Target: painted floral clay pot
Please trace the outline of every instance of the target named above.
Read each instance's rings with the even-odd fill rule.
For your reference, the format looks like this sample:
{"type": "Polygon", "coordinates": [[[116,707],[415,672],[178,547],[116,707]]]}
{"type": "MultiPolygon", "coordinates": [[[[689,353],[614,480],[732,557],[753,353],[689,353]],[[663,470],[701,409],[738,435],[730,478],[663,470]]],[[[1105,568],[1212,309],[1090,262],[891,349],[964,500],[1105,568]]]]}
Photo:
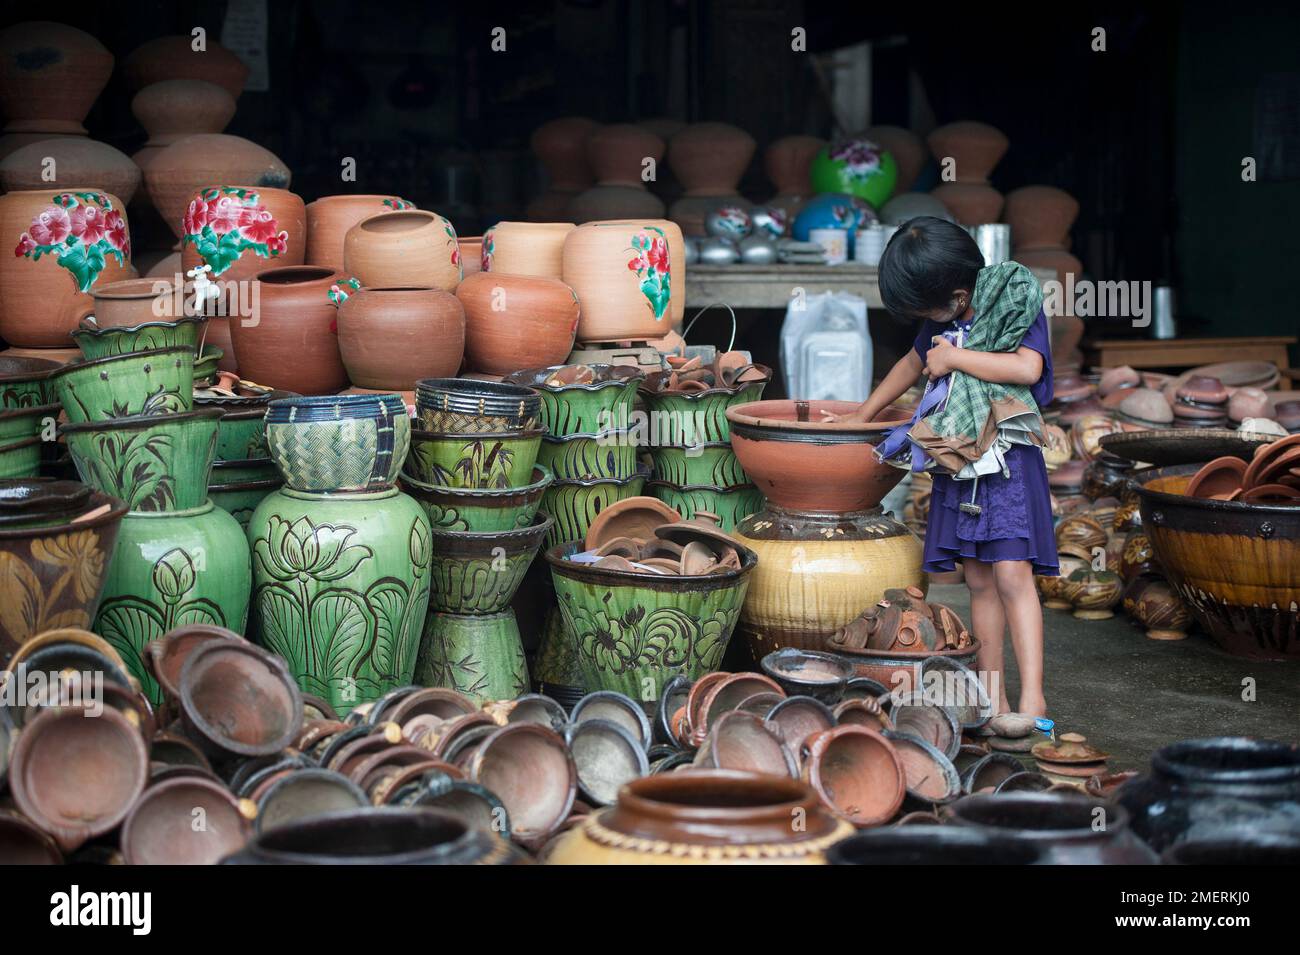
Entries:
{"type": "Polygon", "coordinates": [[[0,408],[14,408],[44,406],[58,399],[49,381],[50,375],[61,367],[63,363],[40,358],[0,355],[0,408]]]}
{"type": "Polygon", "coordinates": [[[354,226],[372,216],[415,208],[414,203],[396,196],[376,195],[332,195],[318,199],[306,205],[306,264],[321,266],[338,271],[344,270],[344,246],[346,233],[354,226]]]}
{"type": "Polygon", "coordinates": [[[341,357],[336,326],[338,315],[336,303],[353,289],[344,290],[346,275],[317,266],[290,266],[265,270],[255,277],[259,314],[255,322],[243,317],[230,320],[229,327],[241,377],[267,387],[278,388],[306,395],[333,394],[348,386],[348,374],[341,357]]]}
{"type": "Polygon", "coordinates": [[[529,690],[528,670],[519,630],[513,610],[507,609],[493,614],[461,614],[431,611],[425,623],[414,678],[419,685],[452,688],[479,703],[515,699],[529,690]]]}
{"type": "Polygon", "coordinates": [[[1166,468],[1137,487],[1142,524],[1161,567],[1199,624],[1228,653],[1258,659],[1294,659],[1300,656],[1300,520],[1300,508],[1278,504],[1257,504],[1186,497],[1185,490],[1199,464],[1166,468]]]}
{"type": "Polygon", "coordinates": [[[325,698],[340,714],[411,681],[429,594],[430,528],[421,506],[395,489],[366,493],[305,493],[285,488],[266,497],[251,518],[247,534],[253,550],[254,580],[252,634],[259,643],[284,656],[303,691],[325,698]]]}
{"type": "Polygon", "coordinates": [[[554,844],[545,861],[550,864],[824,864],[824,851],[853,832],[853,827],[827,812],[807,784],[794,779],[724,770],[709,770],[649,776],[632,782],[620,791],[615,808],[592,814],[554,844]],[[804,827],[789,826],[792,816],[807,820],[804,827]]]}
{"type": "Polygon", "coordinates": [[[642,470],[632,477],[625,479],[577,479],[555,480],[543,495],[543,507],[555,522],[546,542],[548,548],[568,541],[583,541],[591,523],[601,510],[620,500],[641,495],[648,471],[642,470]]]}
{"type": "Polygon", "coordinates": [[[65,347],[78,322],[94,310],[89,293],[99,282],[108,283],[132,277],[130,231],[123,201],[103,191],[72,190],[61,193],[47,189],[0,195],[0,233],[14,250],[14,254],[0,256],[0,337],[13,347],[65,347]]]}
{"type": "Polygon", "coordinates": [[[1156,864],[1157,856],[1132,829],[1129,812],[1112,801],[1089,796],[1053,793],[1017,793],[1013,794],[979,794],[954,802],[948,809],[953,824],[998,831],[1036,845],[1044,851],[1046,864],[1124,864],[1129,865],[1156,864]],[[1098,818],[1104,820],[1104,825],[1097,825],[1098,818]]]}
{"type": "Polygon", "coordinates": [[[498,434],[414,431],[405,471],[420,480],[432,484],[447,487],[505,490],[526,485],[532,473],[542,439],[542,428],[498,434]]]}
{"type": "Polygon", "coordinates": [[[887,409],[888,420],[864,423],[824,422],[822,411],[840,414],[853,410],[852,402],[758,401],[731,407],[725,413],[731,424],[731,444],[745,471],[773,505],[787,510],[843,513],[873,509],[903,476],[903,470],[876,461],[874,448],[890,427],[904,422],[907,416],[895,408],[887,409]]]}
{"type": "Polygon", "coordinates": [[[379,214],[363,220],[348,230],[344,242],[344,269],[368,288],[425,287],[453,291],[463,278],[459,247],[455,230],[448,220],[434,212],[411,209],[379,214]]]}
{"type": "Polygon", "coordinates": [[[124,503],[95,491],[74,511],[66,511],[29,523],[0,525],[0,656],[6,660],[26,642],[40,633],[60,628],[89,629],[99,603],[120,526],[127,509],[124,503]]]}
{"type": "Polygon", "coordinates": [[[81,478],[87,485],[126,502],[132,511],[177,511],[198,508],[207,500],[209,478],[216,446],[221,409],[205,409],[177,414],[140,416],[67,425],[61,430],[81,478]]]}
{"type": "Polygon", "coordinates": [[[461,365],[465,349],[466,325],[465,311],[457,297],[443,290],[408,288],[364,288],[353,292],[339,306],[337,321],[338,349],[348,377],[354,386],[376,390],[413,391],[418,379],[454,376],[461,365]]]}
{"type": "Polygon", "coordinates": [[[82,137],[67,136],[36,141],[11,152],[0,161],[0,185],[6,192],[47,189],[46,171],[51,168],[56,169],[59,182],[94,183],[96,188],[120,197],[124,204],[130,204],[141,179],[140,170],[128,156],[108,144],[82,137]]]}
{"type": "Polygon", "coordinates": [[[668,247],[668,269],[671,287],[678,290],[678,294],[670,296],[668,312],[675,327],[681,323],[685,314],[686,297],[684,293],[688,259],[682,227],[672,219],[643,217],[631,219],[609,219],[598,222],[586,222],[580,227],[590,227],[598,225],[621,225],[641,229],[652,228],[662,230],[666,238],[668,247]]]}
{"type": "Polygon", "coordinates": [[[810,171],[812,186],[815,192],[821,194],[840,194],[854,196],[868,203],[875,209],[880,209],[893,194],[897,177],[897,165],[891,153],[879,144],[864,137],[859,136],[833,141],[823,148],[812,161],[810,171]]]}
{"type": "Polygon", "coordinates": [[[394,485],[410,447],[411,418],[400,396],[379,394],[288,398],[271,401],[266,414],[266,442],[288,488],[302,491],[324,493],[382,490],[394,485]]]}
{"type": "Polygon", "coordinates": [[[246,185],[214,185],[202,188],[191,199],[184,214],[181,231],[182,270],[187,273],[202,264],[210,266],[209,278],[232,282],[249,279],[270,268],[302,265],[306,242],[306,212],[302,199],[286,189],[246,185]]]}
{"type": "Polygon", "coordinates": [[[757,560],[752,552],[744,551],[741,569],[700,576],[649,577],[643,574],[594,568],[564,559],[582,548],[579,542],[551,546],[546,553],[566,631],[575,648],[587,689],[616,690],[652,708],[664,686],[679,673],[693,680],[718,668],[735,625],[757,560]]]}
{"type": "MultiPolygon", "coordinates": [[[[563,257],[563,277],[582,303],[576,338],[584,343],[662,338],[671,328],[672,316],[670,305],[674,290],[674,277],[666,229],[649,223],[641,226],[616,221],[594,223],[571,231],[565,241],[563,257]]],[[[684,288],[678,287],[675,294],[684,295],[684,288]]]]}
{"type": "Polygon", "coordinates": [[[468,368],[485,374],[508,375],[521,369],[558,364],[566,360],[572,348],[579,321],[579,303],[573,289],[557,279],[510,275],[493,271],[468,276],[455,291],[465,311],[465,360],[468,368]]]}
{"type": "Polygon", "coordinates": [[[592,435],[609,430],[624,429],[629,422],[638,386],[645,376],[642,370],[633,366],[618,366],[599,363],[585,366],[556,365],[543,368],[530,368],[505,376],[505,382],[535,389],[541,395],[541,422],[551,436],[578,434],[592,435]],[[569,380],[582,368],[590,369],[590,381],[585,374],[575,380],[569,380]]]}
{"type": "Polygon", "coordinates": [[[883,598],[885,589],[924,585],[921,543],[905,525],[876,510],[835,514],[800,513],[768,504],[768,508],[739,522],[735,537],[759,556],[740,622],[756,661],[773,651],[787,646],[810,650],[828,650],[831,635],[883,598]]]}
{"type": "Polygon", "coordinates": [[[1152,758],[1150,771],[1122,785],[1114,797],[1132,815],[1132,829],[1158,852],[1187,841],[1209,838],[1226,829],[1265,835],[1294,834],[1300,824],[1300,751],[1293,745],[1275,741],[1236,737],[1184,740],[1158,749],[1152,758]]]}
{"type": "Polygon", "coordinates": [[[680,445],[725,442],[731,438],[730,410],[737,406],[758,403],[771,375],[771,370],[763,366],[754,366],[767,375],[763,379],[694,391],[658,391],[659,386],[668,372],[651,373],[639,390],[648,410],[674,423],[674,430],[670,435],[670,443],[680,445]]]}
{"type": "Polygon", "coordinates": [[[741,484],[725,487],[706,485],[680,485],[659,481],[649,481],[646,485],[647,492],[666,503],[681,514],[683,519],[691,520],[699,510],[719,516],[719,525],[724,531],[732,532],[748,517],[761,511],[764,506],[764,497],[753,484],[741,484]]]}
{"type": "Polygon", "coordinates": [[[72,334],[86,359],[90,359],[167,348],[186,347],[198,353],[198,344],[208,321],[206,317],[183,317],[175,321],[148,320],[140,324],[101,327],[86,320],[72,334]]]}
{"type": "Polygon", "coordinates": [[[89,34],[67,25],[44,21],[30,21],[11,26],[0,33],[0,102],[0,108],[8,119],[4,133],[56,133],[84,135],[83,120],[107,82],[112,71],[114,57],[99,41],[89,34]]]}
{"type": "Polygon", "coordinates": [[[283,481],[278,476],[270,479],[247,481],[210,485],[208,489],[209,498],[220,508],[231,514],[245,531],[256,508],[266,496],[282,487],[283,481]]]}
{"type": "Polygon", "coordinates": [[[93,628],[114,646],[153,703],[161,702],[161,692],[145,661],[145,645],[185,622],[209,624],[242,633],[247,619],[250,584],[249,549],[242,527],[230,514],[209,502],[189,510],[130,513],[123,519],[103,595],[93,628]]]}
{"type": "Polygon", "coordinates": [[[497,489],[469,489],[432,485],[413,478],[404,472],[401,477],[401,488],[422,506],[432,527],[451,531],[497,532],[529,527],[541,504],[544,492],[552,483],[553,477],[545,468],[534,466],[529,484],[517,488],[497,489]]]}
{"type": "Polygon", "coordinates": [[[484,256],[487,262],[486,271],[559,280],[562,275],[562,251],[566,235],[576,227],[572,222],[520,222],[502,221],[490,228],[484,237],[484,256]],[[488,252],[489,236],[492,245],[488,252]]]}
{"type": "Polygon", "coordinates": [[[571,434],[560,437],[544,436],[537,461],[549,469],[560,480],[582,480],[608,478],[623,480],[636,476],[640,467],[635,440],[629,440],[627,432],[611,432],[601,435],[571,434]]]}
{"type": "Polygon", "coordinates": [[[102,421],[130,416],[171,414],[192,410],[194,352],[184,346],[107,357],[65,365],[52,376],[54,388],[70,422],[102,421]]]}

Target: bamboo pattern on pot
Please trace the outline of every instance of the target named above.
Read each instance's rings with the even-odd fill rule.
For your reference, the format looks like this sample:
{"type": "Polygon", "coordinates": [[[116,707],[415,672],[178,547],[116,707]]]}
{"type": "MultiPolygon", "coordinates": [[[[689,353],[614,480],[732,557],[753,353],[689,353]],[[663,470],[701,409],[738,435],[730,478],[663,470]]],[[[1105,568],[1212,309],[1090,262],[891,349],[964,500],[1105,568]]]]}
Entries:
{"type": "Polygon", "coordinates": [[[527,663],[513,613],[508,611],[490,616],[464,616],[431,612],[428,616],[416,666],[415,681],[418,685],[446,687],[471,697],[480,703],[515,698],[529,692],[527,663]]]}
{"type": "Polygon", "coordinates": [[[483,440],[472,440],[463,444],[460,450],[461,456],[449,471],[434,459],[437,445],[430,443],[413,443],[410,454],[417,462],[417,472],[426,476],[427,483],[450,487],[478,489],[506,489],[511,487],[511,469],[515,459],[515,451],[500,440],[492,442],[490,446],[483,440]]]}
{"type": "Polygon", "coordinates": [[[100,592],[104,581],[107,562],[97,533],[90,529],[47,538],[37,537],[28,544],[29,562],[10,550],[0,551],[0,629],[12,645],[17,646],[30,637],[47,630],[66,628],[89,629],[91,603],[100,592]],[[48,578],[53,573],[53,581],[43,584],[37,568],[48,578]]]}
{"type": "Polygon", "coordinates": [[[50,403],[47,397],[47,388],[43,381],[12,383],[0,385],[0,408],[5,410],[19,408],[36,407],[50,403]]]}

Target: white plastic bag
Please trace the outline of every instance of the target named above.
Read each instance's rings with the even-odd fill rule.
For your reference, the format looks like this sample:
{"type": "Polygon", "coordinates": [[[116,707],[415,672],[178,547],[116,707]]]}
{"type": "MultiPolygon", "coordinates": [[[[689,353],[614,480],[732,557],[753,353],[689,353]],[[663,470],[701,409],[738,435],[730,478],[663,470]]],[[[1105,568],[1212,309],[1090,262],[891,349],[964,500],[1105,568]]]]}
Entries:
{"type": "Polygon", "coordinates": [[[872,367],[872,344],[868,328],[866,303],[862,298],[845,292],[828,292],[818,295],[791,299],[781,331],[781,356],[787,395],[793,399],[864,401],[870,392],[872,367]]]}

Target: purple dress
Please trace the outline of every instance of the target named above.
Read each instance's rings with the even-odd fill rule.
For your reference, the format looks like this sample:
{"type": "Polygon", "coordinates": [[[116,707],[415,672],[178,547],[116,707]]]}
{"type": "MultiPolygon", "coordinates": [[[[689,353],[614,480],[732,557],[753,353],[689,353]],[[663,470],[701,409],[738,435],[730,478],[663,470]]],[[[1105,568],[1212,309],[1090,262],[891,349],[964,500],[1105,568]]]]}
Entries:
{"type": "MultiPolygon", "coordinates": [[[[1030,561],[1035,574],[1053,576],[1059,573],[1049,485],[1040,447],[1015,444],[1004,453],[1009,476],[996,473],[979,477],[973,501],[981,507],[978,516],[959,511],[959,505],[972,499],[971,481],[956,481],[946,473],[934,473],[925,540],[923,569],[928,572],[954,571],[956,562],[969,558],[987,563],[1002,561],[1030,561]]],[[[1021,342],[1043,356],[1042,373],[1030,390],[1041,409],[1053,398],[1053,374],[1048,326],[1045,314],[1041,311],[1021,342]]],[[[933,336],[957,330],[957,323],[924,322],[913,345],[924,364],[933,336]]]]}

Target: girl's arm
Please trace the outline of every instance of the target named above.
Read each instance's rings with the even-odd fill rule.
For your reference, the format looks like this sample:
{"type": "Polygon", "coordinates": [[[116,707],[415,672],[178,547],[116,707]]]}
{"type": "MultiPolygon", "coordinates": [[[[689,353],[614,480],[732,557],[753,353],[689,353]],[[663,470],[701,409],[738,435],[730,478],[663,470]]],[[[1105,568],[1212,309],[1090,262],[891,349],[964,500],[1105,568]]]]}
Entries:
{"type": "Polygon", "coordinates": [[[854,411],[844,415],[834,416],[823,412],[827,419],[848,422],[863,422],[874,421],[880,413],[914,384],[922,371],[922,363],[914,348],[909,348],[906,354],[897,362],[867,399],[854,411]]]}
{"type": "Polygon", "coordinates": [[[1001,353],[975,351],[959,348],[946,340],[940,339],[932,346],[927,355],[925,371],[934,379],[957,369],[982,381],[1004,384],[1033,385],[1042,374],[1043,359],[1041,354],[1025,345],[1012,352],[1001,353]]]}

